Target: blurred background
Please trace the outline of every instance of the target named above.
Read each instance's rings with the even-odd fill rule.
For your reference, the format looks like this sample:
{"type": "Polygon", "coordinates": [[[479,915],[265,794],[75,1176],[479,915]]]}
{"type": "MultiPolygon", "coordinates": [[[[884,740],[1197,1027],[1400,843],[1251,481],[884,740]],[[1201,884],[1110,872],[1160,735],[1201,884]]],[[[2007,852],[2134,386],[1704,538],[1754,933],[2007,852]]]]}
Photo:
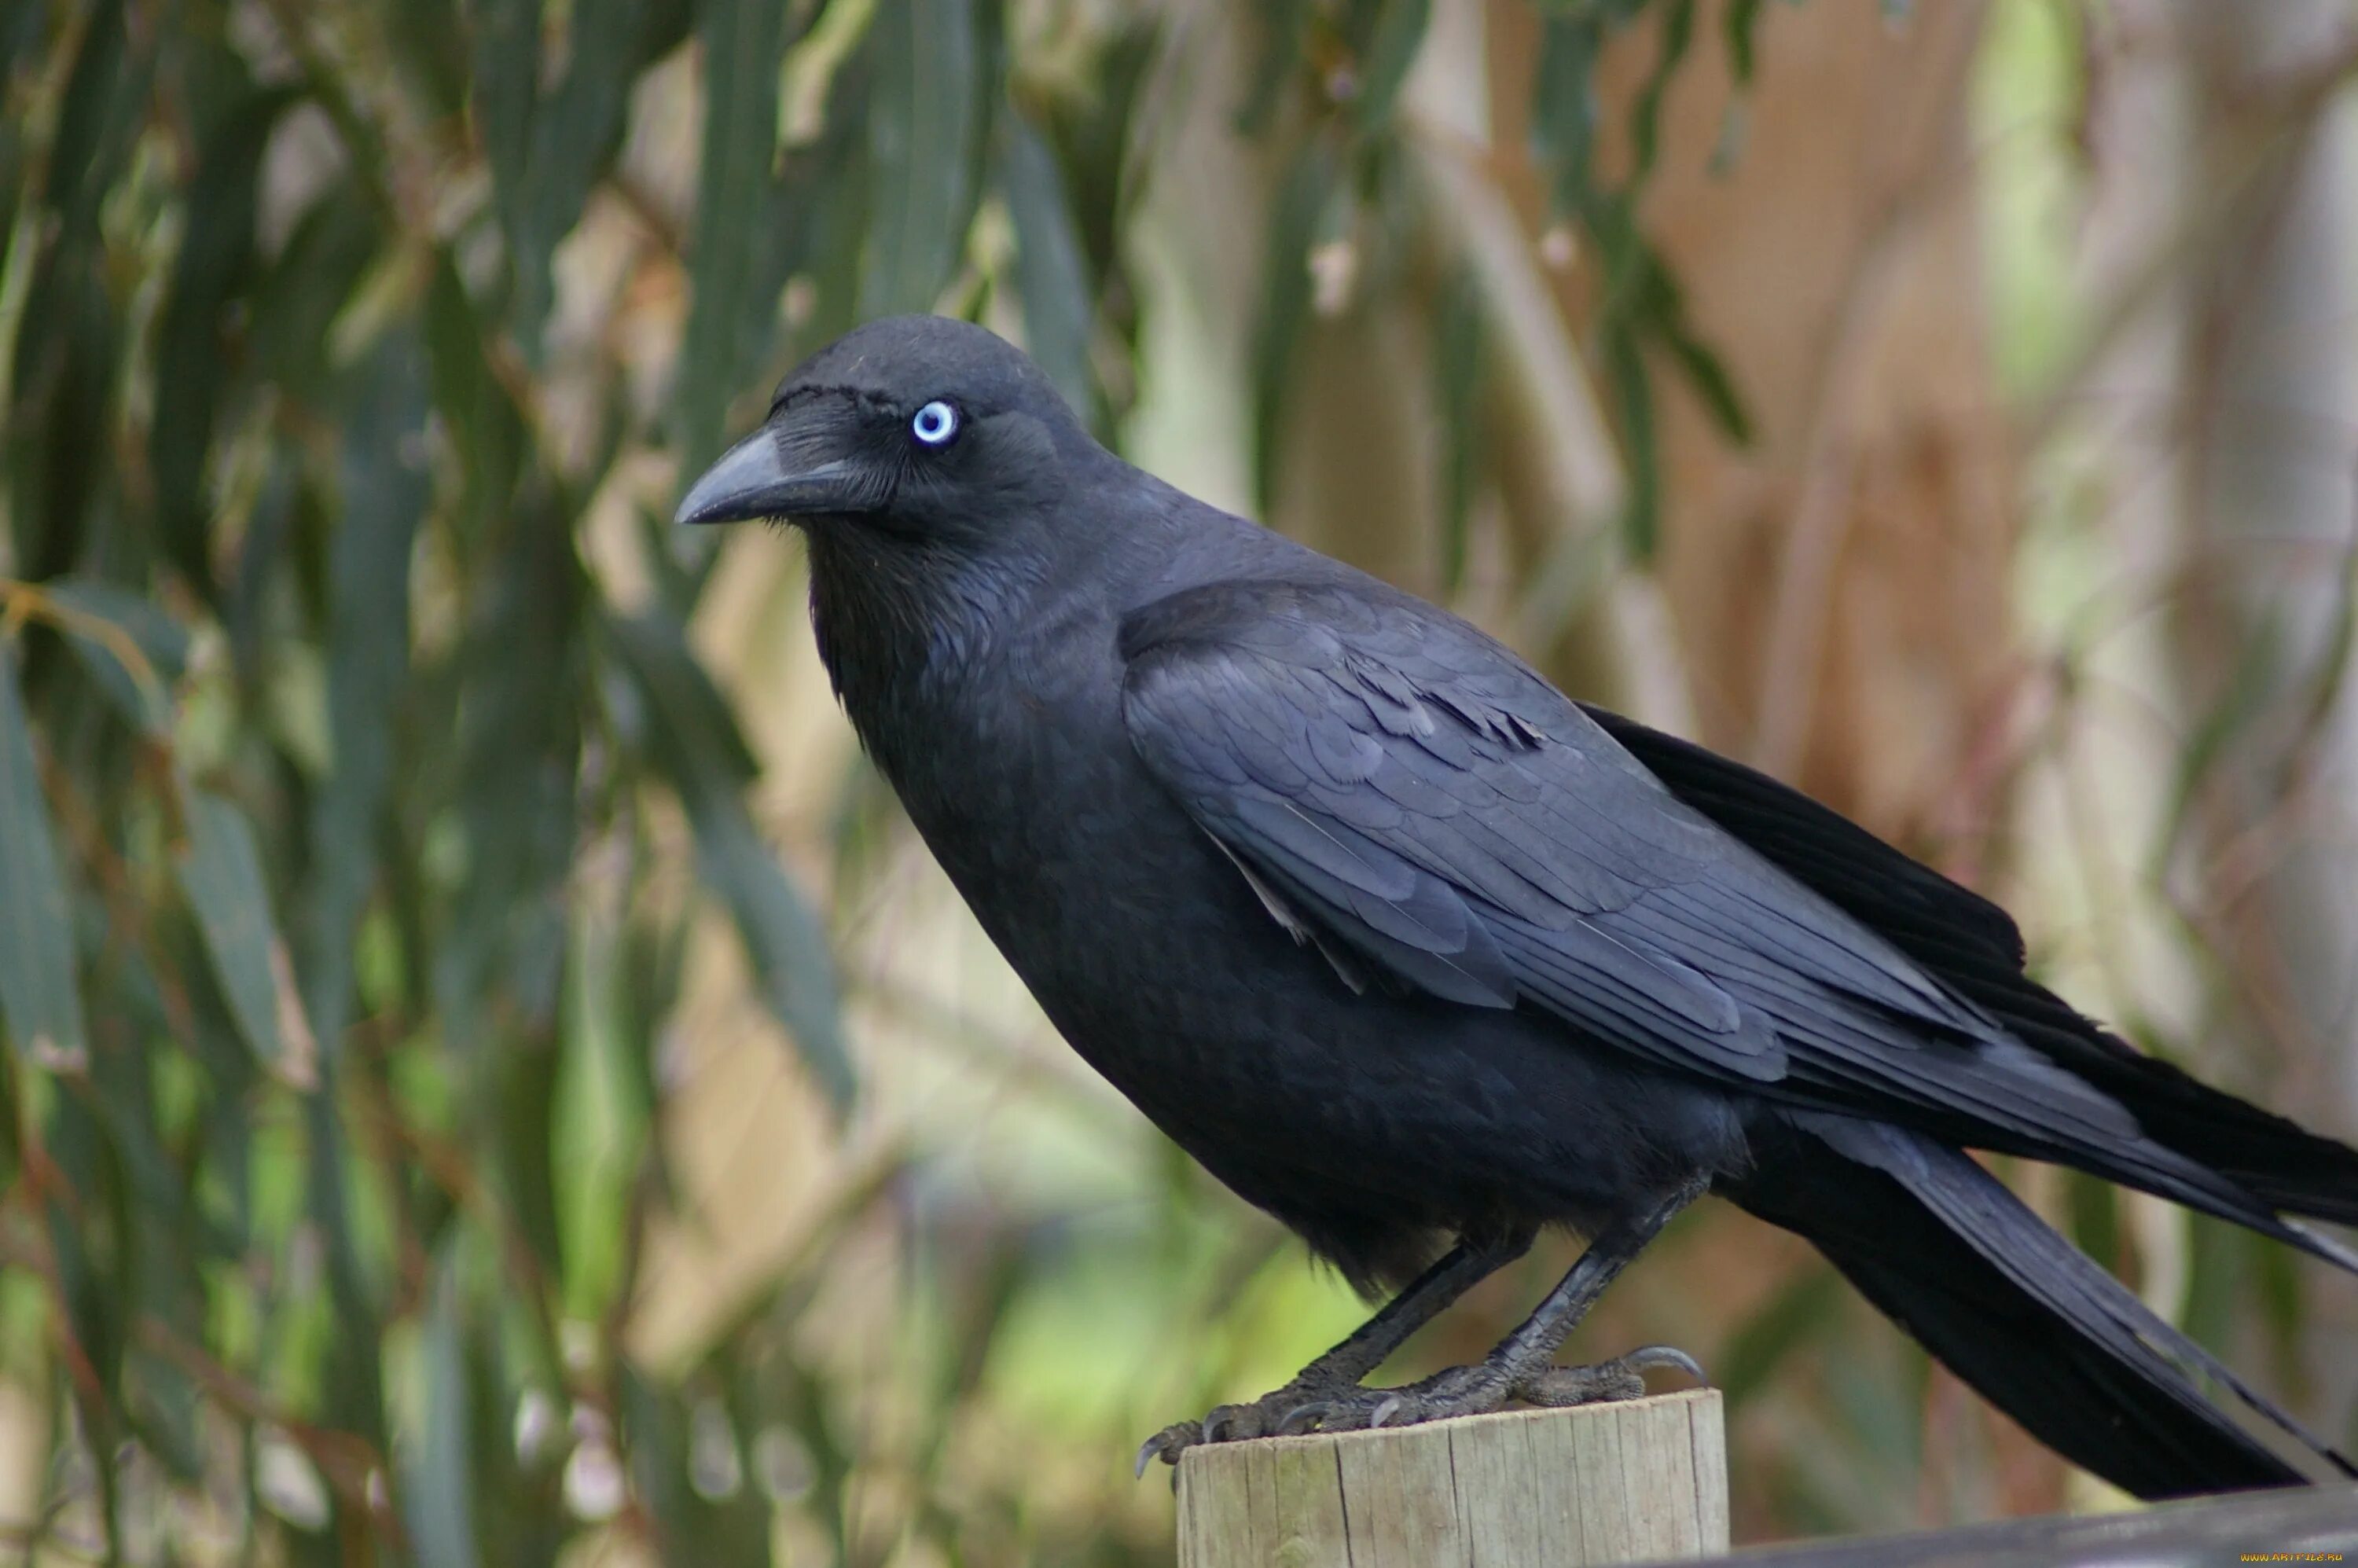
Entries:
{"type": "MultiPolygon", "coordinates": [[[[0,23],[0,1557],[45,1563],[1110,1564],[1170,1561],[1169,1488],[1129,1476],[1136,1443],[1166,1422],[1273,1386],[1362,1315],[1346,1288],[1183,1160],[1052,1036],[860,760],[808,643],[799,543],[757,527],[690,536],[665,523],[677,492],[797,359],[860,318],[914,308],[972,316],[1023,342],[1117,449],[1169,479],[1459,608],[1589,697],[1774,770],[2019,912],[2039,974],[2150,1049],[2324,1130],[2358,1134],[2358,702],[2349,691],[2358,473],[2358,8],[2323,0],[11,0],[0,23]]],[[[1727,1393],[1739,1541],[2115,1505],[1929,1365],[1789,1237],[1715,1211],[1687,1216],[1574,1342],[1589,1357],[1664,1339],[1695,1351],[1727,1393]]],[[[2358,1292],[2266,1244],[2051,1170],[2007,1173],[2088,1250],[2327,1433],[2358,1439],[2358,1292]]],[[[1488,1285],[1398,1359],[1401,1378],[1480,1353],[1569,1260],[1558,1243],[1488,1285]]]]}

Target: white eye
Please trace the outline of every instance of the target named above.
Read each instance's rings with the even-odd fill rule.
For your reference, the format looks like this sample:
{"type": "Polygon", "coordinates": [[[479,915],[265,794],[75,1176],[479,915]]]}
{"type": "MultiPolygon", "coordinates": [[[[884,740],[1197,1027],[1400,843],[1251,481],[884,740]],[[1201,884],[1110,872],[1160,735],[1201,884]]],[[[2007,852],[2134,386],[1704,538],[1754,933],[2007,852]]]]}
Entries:
{"type": "Polygon", "coordinates": [[[911,432],[915,439],[925,445],[937,448],[945,445],[956,435],[959,423],[957,410],[948,402],[935,400],[925,404],[915,413],[911,424],[911,432]]]}

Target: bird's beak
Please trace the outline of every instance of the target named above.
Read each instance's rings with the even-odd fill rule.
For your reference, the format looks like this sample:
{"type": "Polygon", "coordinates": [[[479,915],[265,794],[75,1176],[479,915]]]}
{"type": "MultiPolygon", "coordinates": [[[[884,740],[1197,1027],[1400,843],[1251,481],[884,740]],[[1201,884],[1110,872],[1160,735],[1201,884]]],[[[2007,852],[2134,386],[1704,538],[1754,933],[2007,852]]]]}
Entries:
{"type": "Polygon", "coordinates": [[[859,464],[841,458],[807,467],[790,464],[781,432],[766,424],[733,445],[703,473],[682,498],[674,517],[678,524],[707,524],[814,514],[855,510],[866,488],[859,464]]]}

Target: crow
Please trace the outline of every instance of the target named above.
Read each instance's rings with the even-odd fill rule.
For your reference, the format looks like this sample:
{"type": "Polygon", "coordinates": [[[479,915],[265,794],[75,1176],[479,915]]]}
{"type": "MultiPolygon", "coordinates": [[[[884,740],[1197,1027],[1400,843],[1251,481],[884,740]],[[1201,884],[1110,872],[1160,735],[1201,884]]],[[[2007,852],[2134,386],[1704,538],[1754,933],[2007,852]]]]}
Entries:
{"type": "Polygon", "coordinates": [[[858,736],[979,923],[1071,1045],[1208,1172],[1388,1305],[1279,1390],[1164,1429],[1140,1450],[1139,1470],[1197,1444],[1635,1395],[1648,1367],[1693,1363],[1661,1346],[1586,1368],[1556,1365],[1556,1350],[1596,1295],[1684,1206],[1708,1192],[1808,1239],[1872,1303],[2025,1429],[2071,1460],[2142,1498],[2265,1487],[2355,1470],[2046,1226],[1966,1150],[2059,1162],[2225,1219],[2357,1271],[2358,1256],[2301,1221],[2358,1222],[2358,1154],[2138,1053],[2025,976],[2023,941],[2006,914],[1798,792],[1704,749],[1563,696],[1509,649],[1454,615],[1170,486],[1105,450],[1023,354],[977,325],[907,316],[860,325],[791,373],[763,421],[687,490],[678,522],[788,521],[806,536],[817,646],[858,736]],[[1390,1390],[1363,1382],[1406,1338],[1548,1227],[1577,1232],[1588,1248],[1532,1314],[1480,1362],[1390,1390]],[[2266,1443],[2209,1397],[2212,1383],[2280,1431],[2266,1443]]]}

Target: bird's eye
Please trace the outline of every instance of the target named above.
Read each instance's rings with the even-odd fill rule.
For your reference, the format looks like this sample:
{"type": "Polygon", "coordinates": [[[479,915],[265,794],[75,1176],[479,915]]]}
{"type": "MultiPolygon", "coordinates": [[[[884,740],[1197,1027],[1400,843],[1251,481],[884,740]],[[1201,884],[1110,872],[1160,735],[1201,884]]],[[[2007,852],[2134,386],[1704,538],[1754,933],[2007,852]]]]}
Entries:
{"type": "Polygon", "coordinates": [[[946,401],[936,400],[927,403],[918,409],[912,420],[911,432],[915,440],[926,446],[939,448],[949,442],[957,433],[959,422],[957,411],[946,401]]]}

